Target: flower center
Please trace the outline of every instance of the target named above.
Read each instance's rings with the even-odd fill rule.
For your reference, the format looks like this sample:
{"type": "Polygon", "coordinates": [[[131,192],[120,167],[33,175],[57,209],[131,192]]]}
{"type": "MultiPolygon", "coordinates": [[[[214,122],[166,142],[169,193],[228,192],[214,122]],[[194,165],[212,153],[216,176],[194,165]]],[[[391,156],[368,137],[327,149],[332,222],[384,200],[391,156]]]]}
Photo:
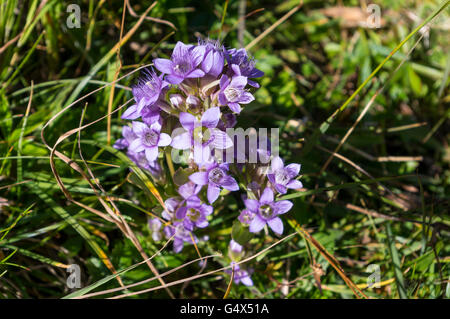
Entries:
{"type": "Polygon", "coordinates": [[[190,69],[190,65],[188,61],[184,60],[182,61],[178,61],[180,62],[175,65],[174,69],[178,74],[183,75],[189,71],[190,69]]]}
{"type": "Polygon", "coordinates": [[[259,212],[262,217],[266,219],[269,219],[273,217],[273,211],[271,206],[269,205],[263,205],[259,207],[259,212]]]}
{"type": "Polygon", "coordinates": [[[153,79],[148,81],[144,84],[152,91],[155,91],[157,87],[157,86],[155,82],[157,82],[153,79]]]}
{"type": "Polygon", "coordinates": [[[239,90],[238,90],[235,88],[231,87],[227,87],[224,91],[225,97],[226,97],[228,101],[233,102],[237,100],[239,98],[240,94],[239,90]]]}
{"type": "Polygon", "coordinates": [[[195,209],[192,208],[188,209],[187,214],[187,215],[190,220],[195,222],[196,221],[201,217],[200,214],[200,212],[195,209]]]}
{"type": "Polygon", "coordinates": [[[152,130],[147,130],[144,135],[143,137],[143,141],[146,146],[156,146],[158,142],[159,136],[160,135],[156,132],[152,130]]]}
{"type": "Polygon", "coordinates": [[[290,178],[287,173],[284,169],[280,169],[275,172],[275,180],[277,184],[286,185],[290,180],[290,178]]]}
{"type": "Polygon", "coordinates": [[[221,169],[217,167],[216,167],[209,172],[208,177],[209,181],[215,183],[215,184],[219,184],[223,179],[225,175],[225,172],[221,169]]]}

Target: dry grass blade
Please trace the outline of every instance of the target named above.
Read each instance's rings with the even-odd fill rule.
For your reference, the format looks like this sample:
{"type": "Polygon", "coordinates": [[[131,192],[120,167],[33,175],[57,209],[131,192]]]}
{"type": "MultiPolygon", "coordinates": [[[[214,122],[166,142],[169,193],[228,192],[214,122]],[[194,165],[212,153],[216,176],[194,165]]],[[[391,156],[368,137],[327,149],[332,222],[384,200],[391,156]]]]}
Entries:
{"type": "Polygon", "coordinates": [[[293,219],[290,219],[289,222],[294,229],[304,238],[315,247],[318,251],[332,266],[336,270],[340,276],[355,295],[358,299],[362,297],[368,298],[351,280],[345,273],[337,259],[331,254],[317,241],[303,228],[293,219]]]}
{"type": "MultiPolygon", "coordinates": [[[[224,267],[202,274],[195,275],[188,278],[178,280],[171,282],[165,285],[168,287],[176,285],[183,283],[187,281],[191,281],[196,279],[205,277],[231,268],[234,266],[230,266],[224,267]]],[[[281,243],[291,238],[298,233],[293,233],[281,239],[276,242],[268,247],[253,255],[247,258],[235,263],[234,265],[238,265],[243,264],[263,254],[264,254],[272,248],[281,243]]],[[[139,291],[116,296],[108,299],[119,299],[130,296],[149,292],[157,290],[165,287],[155,287],[139,291]]]]}
{"type": "Polygon", "coordinates": [[[303,4],[303,1],[300,1],[300,3],[292,9],[267,29],[256,38],[249,43],[244,49],[249,50],[275,29],[301,8],[303,4]]]}

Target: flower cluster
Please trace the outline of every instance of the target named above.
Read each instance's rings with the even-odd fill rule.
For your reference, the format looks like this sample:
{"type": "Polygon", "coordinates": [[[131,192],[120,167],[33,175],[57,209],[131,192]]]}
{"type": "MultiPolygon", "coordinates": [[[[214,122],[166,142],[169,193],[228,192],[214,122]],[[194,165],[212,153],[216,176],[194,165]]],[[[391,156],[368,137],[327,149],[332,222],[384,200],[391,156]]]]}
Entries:
{"type": "MultiPolygon", "coordinates": [[[[165,152],[181,152],[186,156],[174,173],[172,169],[173,185],[177,185],[176,196],[166,196],[164,209],[160,217],[148,220],[154,241],[174,236],[174,252],[180,252],[185,244],[195,244],[201,240],[194,233],[195,229],[207,227],[215,215],[213,206],[229,193],[244,190],[243,201],[245,207],[237,217],[235,222],[240,229],[249,234],[260,232],[267,225],[277,235],[283,234],[283,223],[280,217],[291,209],[292,203],[286,200],[276,200],[277,194],[285,194],[288,189],[299,189],[303,185],[296,179],[300,170],[300,164],[292,164],[285,166],[280,157],[271,155],[270,148],[263,148],[264,141],[258,141],[256,150],[248,148],[248,141],[244,141],[243,148],[236,144],[236,140],[228,135],[226,131],[236,125],[236,116],[241,112],[242,107],[255,99],[253,93],[260,85],[253,80],[265,74],[255,67],[255,61],[249,57],[245,49],[227,49],[216,41],[202,40],[196,45],[188,45],[181,42],[177,43],[169,59],[158,58],[153,61],[155,69],[145,69],[132,91],[135,103],[122,114],[122,119],[131,120],[131,124],[123,127],[122,138],[116,141],[114,148],[125,149],[129,158],[139,167],[149,173],[157,184],[165,175],[165,167],[173,167],[169,156],[164,157],[165,152]],[[272,160],[268,168],[262,163],[251,163],[247,161],[236,163],[223,154],[230,149],[232,153],[241,155],[245,158],[249,153],[256,153],[258,157],[272,160]]],[[[243,253],[243,239],[233,238],[230,247],[231,262],[237,262],[243,253]]],[[[251,285],[250,272],[235,265],[235,282],[251,285]]]]}

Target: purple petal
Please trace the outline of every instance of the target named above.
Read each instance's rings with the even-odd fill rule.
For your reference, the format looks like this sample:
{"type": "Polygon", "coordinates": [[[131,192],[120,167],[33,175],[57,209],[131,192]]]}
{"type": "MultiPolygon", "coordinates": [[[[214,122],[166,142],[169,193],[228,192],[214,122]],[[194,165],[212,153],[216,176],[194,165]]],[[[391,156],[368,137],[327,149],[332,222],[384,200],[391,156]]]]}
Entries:
{"type": "Polygon", "coordinates": [[[230,81],[227,75],[223,75],[220,80],[220,84],[219,84],[221,89],[225,88],[226,87],[227,87],[230,82],[230,81]]]}
{"type": "Polygon", "coordinates": [[[202,204],[199,208],[200,213],[205,216],[211,215],[213,212],[213,207],[209,205],[205,204],[202,204]]]}
{"type": "Polygon", "coordinates": [[[243,277],[241,278],[241,282],[246,286],[253,286],[253,282],[251,278],[248,276],[243,277]]]}
{"type": "Polygon", "coordinates": [[[205,72],[199,69],[195,69],[186,76],[188,78],[194,78],[203,77],[205,74],[205,72]]]}
{"type": "Polygon", "coordinates": [[[257,213],[259,209],[259,205],[260,206],[258,201],[253,199],[247,199],[245,200],[244,201],[245,205],[247,209],[253,212],[257,213]]]}
{"type": "Polygon", "coordinates": [[[286,166],[285,168],[288,172],[289,176],[292,178],[296,177],[299,173],[302,165],[293,163],[286,166]]]}
{"type": "Polygon", "coordinates": [[[247,78],[244,76],[236,76],[232,78],[230,85],[231,86],[235,88],[242,89],[246,86],[247,82],[247,78]]]}
{"type": "Polygon", "coordinates": [[[278,156],[273,158],[271,164],[271,168],[273,173],[278,170],[284,168],[284,164],[282,159],[278,156]]]}
{"type": "Polygon", "coordinates": [[[199,228],[204,228],[208,226],[209,224],[206,218],[205,219],[201,219],[196,222],[195,225],[199,228]]]}
{"type": "Polygon", "coordinates": [[[171,145],[173,148],[183,150],[187,149],[191,147],[191,136],[189,132],[185,132],[183,133],[178,135],[173,138],[172,141],[171,145]]]}
{"type": "Polygon", "coordinates": [[[283,225],[282,220],[278,217],[272,219],[267,222],[270,228],[276,233],[280,235],[283,233],[283,225]]]}
{"type": "Polygon", "coordinates": [[[239,114],[241,111],[241,106],[237,103],[233,102],[229,102],[231,103],[228,103],[229,108],[234,112],[239,114]]]}
{"type": "Polygon", "coordinates": [[[158,141],[158,146],[162,146],[162,147],[170,145],[171,141],[171,139],[169,135],[165,133],[161,133],[160,136],[159,143],[158,141]]]}
{"type": "Polygon", "coordinates": [[[303,188],[303,183],[298,180],[292,180],[288,183],[287,183],[286,187],[292,189],[298,189],[303,188]]]}
{"type": "Polygon", "coordinates": [[[201,200],[197,197],[199,196],[194,195],[192,196],[190,196],[186,201],[187,208],[188,207],[199,207],[201,204],[201,200]]]}
{"type": "Polygon", "coordinates": [[[220,149],[225,149],[229,148],[233,146],[233,142],[230,137],[226,134],[227,133],[216,128],[212,128],[214,129],[210,129],[211,136],[212,138],[211,145],[213,148],[220,149]]]}
{"type": "Polygon", "coordinates": [[[147,159],[147,160],[151,162],[156,160],[158,156],[158,147],[156,146],[148,148],[145,149],[145,155],[147,159]]]}
{"type": "Polygon", "coordinates": [[[147,131],[148,127],[147,125],[141,122],[135,121],[133,121],[132,124],[132,128],[135,134],[139,136],[141,136],[147,131]]]}
{"type": "Polygon", "coordinates": [[[198,185],[204,185],[208,184],[208,173],[206,172],[197,172],[190,175],[189,178],[192,182],[198,185]]]}
{"type": "Polygon", "coordinates": [[[182,206],[184,207],[180,207],[176,212],[176,218],[178,219],[182,219],[186,216],[187,208],[188,207],[182,206]]]}
{"type": "Polygon", "coordinates": [[[235,75],[239,76],[241,75],[241,71],[239,66],[235,64],[233,64],[232,63],[231,68],[235,74],[235,75]]]}
{"type": "MultiPolygon", "coordinates": [[[[203,46],[197,46],[193,48],[191,52],[191,56],[194,68],[195,67],[196,67],[201,63],[204,58],[205,52],[205,47],[203,46]]],[[[204,76],[204,72],[202,70],[203,75],[200,76],[204,76]]]]}
{"type": "Polygon", "coordinates": [[[224,93],[220,92],[218,96],[218,100],[221,106],[222,105],[227,105],[228,102],[226,98],[224,93]]]}
{"type": "Polygon", "coordinates": [[[217,125],[220,118],[220,108],[218,107],[214,107],[205,111],[201,118],[201,125],[208,128],[215,128],[217,125]]]}
{"type": "Polygon", "coordinates": [[[281,194],[285,194],[287,191],[286,187],[283,185],[275,183],[274,186],[278,193],[279,192],[281,194]]]}
{"type": "Polygon", "coordinates": [[[247,91],[243,92],[242,93],[239,99],[239,103],[246,104],[247,104],[255,100],[254,96],[249,92],[245,92],[247,91]]]}
{"type": "Polygon", "coordinates": [[[195,117],[192,114],[184,112],[181,112],[179,116],[179,118],[180,122],[184,129],[188,130],[193,130],[197,121],[195,117]]]}
{"type": "Polygon", "coordinates": [[[264,76],[264,72],[258,69],[254,68],[250,73],[248,76],[251,78],[258,78],[264,76]]]}
{"type": "Polygon", "coordinates": [[[220,191],[220,187],[213,185],[209,184],[207,190],[207,196],[209,203],[213,204],[217,199],[219,197],[220,191]]]}
{"type": "Polygon", "coordinates": [[[292,202],[291,202],[287,200],[280,200],[282,201],[275,202],[271,205],[274,212],[277,215],[283,214],[289,211],[292,207],[293,206],[292,202]]]}
{"type": "Polygon", "coordinates": [[[255,88],[259,88],[260,87],[259,83],[256,82],[251,80],[248,80],[248,85],[249,85],[255,88]]]}
{"type": "Polygon", "coordinates": [[[124,119],[132,120],[137,119],[140,115],[139,111],[138,113],[137,110],[137,104],[135,104],[131,106],[122,114],[121,118],[124,119]]]}
{"type": "Polygon", "coordinates": [[[173,69],[173,63],[171,60],[159,58],[154,60],[154,64],[157,69],[161,72],[167,74],[171,74],[173,69]]]}
{"type": "Polygon", "coordinates": [[[181,252],[183,248],[184,242],[182,239],[176,238],[174,240],[173,246],[175,254],[176,253],[177,253],[181,252]]]}
{"type": "Polygon", "coordinates": [[[272,190],[268,187],[266,188],[265,188],[260,198],[259,202],[262,204],[268,204],[273,202],[274,200],[274,194],[272,190]]]}
{"type": "Polygon", "coordinates": [[[144,150],[144,145],[143,147],[141,140],[139,139],[135,139],[129,146],[129,151],[136,153],[140,152],[144,150]]]}
{"type": "Polygon", "coordinates": [[[178,188],[178,193],[185,199],[197,194],[200,190],[202,188],[197,188],[195,184],[191,182],[189,182],[182,185],[178,188]]]}
{"type": "Polygon", "coordinates": [[[220,185],[224,188],[230,191],[235,191],[239,190],[239,186],[235,179],[234,178],[230,176],[226,176],[220,185]]]}
{"type": "Polygon", "coordinates": [[[211,50],[205,57],[201,65],[201,68],[207,73],[210,71],[213,65],[213,51],[211,50]]]}
{"type": "Polygon", "coordinates": [[[250,224],[249,231],[255,233],[260,231],[261,230],[262,230],[266,223],[266,221],[262,219],[259,215],[256,215],[250,224]]]}
{"type": "Polygon", "coordinates": [[[166,80],[171,84],[172,84],[176,85],[181,83],[184,79],[185,78],[174,75],[171,74],[171,75],[166,76],[166,80]]]}
{"type": "Polygon", "coordinates": [[[275,177],[275,175],[270,173],[268,174],[267,175],[267,176],[269,180],[272,184],[276,184],[275,177]]]}

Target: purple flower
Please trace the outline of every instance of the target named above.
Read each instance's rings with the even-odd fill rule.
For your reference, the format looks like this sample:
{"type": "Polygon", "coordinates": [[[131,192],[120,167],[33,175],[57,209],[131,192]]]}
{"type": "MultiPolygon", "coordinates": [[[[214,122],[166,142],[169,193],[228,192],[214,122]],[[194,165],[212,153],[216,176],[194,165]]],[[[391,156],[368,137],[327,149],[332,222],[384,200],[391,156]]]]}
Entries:
{"type": "Polygon", "coordinates": [[[215,77],[218,77],[222,72],[224,65],[225,59],[224,52],[225,50],[222,44],[218,41],[208,39],[203,41],[199,40],[199,45],[205,48],[204,58],[201,64],[201,68],[205,73],[215,77]]]}
{"type": "MultiPolygon", "coordinates": [[[[233,267],[234,264],[234,271],[233,282],[236,284],[242,283],[246,286],[253,286],[253,282],[248,271],[241,269],[234,261],[230,263],[233,267]]],[[[229,274],[232,274],[232,269],[228,269],[224,271],[229,274]]]]}
{"type": "Polygon", "coordinates": [[[122,134],[123,138],[117,140],[113,146],[115,148],[121,150],[119,149],[124,149],[128,147],[129,147],[130,143],[137,138],[136,134],[133,132],[132,128],[126,125],[122,127],[122,134]]]}
{"type": "Polygon", "coordinates": [[[186,201],[186,205],[179,208],[176,213],[176,218],[183,220],[183,224],[185,229],[189,231],[193,231],[195,227],[202,228],[207,227],[209,223],[208,224],[207,216],[211,215],[213,211],[213,207],[203,203],[198,204],[193,202],[186,201]]]}
{"type": "Polygon", "coordinates": [[[250,225],[250,224],[255,216],[256,214],[253,212],[247,209],[244,209],[240,214],[238,217],[238,220],[243,224],[250,225]]]}
{"type": "Polygon", "coordinates": [[[253,95],[249,92],[244,89],[247,84],[247,78],[244,76],[236,76],[231,79],[227,76],[223,75],[220,80],[220,91],[218,97],[220,105],[227,105],[232,111],[236,113],[240,113],[241,109],[240,104],[247,104],[253,101],[254,99],[253,95]]]}
{"type": "Polygon", "coordinates": [[[174,136],[171,146],[176,149],[188,149],[194,146],[194,161],[199,165],[203,164],[209,160],[211,155],[211,148],[221,149],[225,149],[232,146],[232,141],[226,133],[216,128],[220,117],[220,111],[219,107],[213,107],[204,112],[199,122],[196,117],[189,113],[181,112],[179,117],[181,125],[187,132],[174,136]]]}
{"type": "Polygon", "coordinates": [[[154,60],[155,67],[163,73],[167,74],[165,79],[172,84],[178,84],[187,78],[196,78],[205,76],[205,72],[198,68],[199,64],[203,61],[205,50],[205,46],[199,46],[187,45],[178,41],[172,53],[171,60],[158,58],[154,60]]]}
{"type": "Polygon", "coordinates": [[[197,172],[190,175],[189,178],[192,182],[198,185],[207,185],[207,195],[208,201],[212,204],[215,200],[216,202],[222,187],[230,191],[235,191],[239,190],[239,186],[235,179],[227,174],[228,170],[228,164],[221,164],[213,163],[206,166],[206,171],[197,172]]]}
{"type": "Polygon", "coordinates": [[[186,201],[187,202],[189,206],[198,206],[202,203],[201,202],[197,195],[200,191],[201,190],[201,186],[199,186],[190,181],[178,187],[178,192],[182,197],[183,199],[179,202],[178,206],[184,205],[186,201]]]}
{"type": "Polygon", "coordinates": [[[162,75],[158,76],[153,70],[144,69],[144,75],[139,79],[137,84],[132,88],[132,92],[135,99],[136,103],[128,108],[122,115],[122,119],[134,120],[142,116],[144,121],[148,124],[152,124],[159,119],[159,107],[155,104],[158,100],[163,89],[167,87],[168,83],[163,80],[162,75]]]}
{"type": "Polygon", "coordinates": [[[178,253],[183,249],[184,243],[190,244],[197,243],[198,241],[197,237],[184,227],[183,222],[175,221],[173,225],[169,225],[164,228],[164,233],[167,239],[174,236],[174,240],[173,247],[175,252],[178,253]]]}
{"type": "Polygon", "coordinates": [[[174,219],[176,210],[179,206],[181,201],[181,199],[176,197],[171,197],[173,198],[168,198],[164,203],[166,208],[162,213],[162,217],[167,220],[171,220],[174,219]]]}
{"type": "Polygon", "coordinates": [[[210,215],[213,211],[212,207],[201,202],[197,195],[201,189],[201,185],[200,187],[191,182],[189,182],[179,187],[179,192],[183,199],[180,203],[176,211],[176,218],[183,220],[183,224],[186,229],[190,231],[194,230],[194,226],[201,228],[207,227],[208,223],[206,216],[210,215]]]}
{"type": "Polygon", "coordinates": [[[246,208],[256,214],[250,224],[249,231],[254,233],[258,232],[267,224],[275,233],[279,234],[283,234],[283,225],[282,220],[277,216],[285,213],[291,209],[293,205],[290,201],[284,200],[274,202],[274,194],[272,190],[267,187],[263,192],[259,200],[247,199],[244,201],[246,208]]]}
{"type": "Polygon", "coordinates": [[[169,135],[165,133],[161,133],[161,125],[158,121],[154,123],[149,126],[141,122],[133,121],[133,131],[137,137],[129,146],[129,151],[136,153],[144,151],[146,156],[147,160],[151,162],[156,160],[158,156],[158,147],[168,146],[171,142],[171,139],[169,135]]]}
{"type": "MultiPolygon", "coordinates": [[[[245,49],[242,48],[238,50],[232,49],[228,51],[229,56],[227,60],[229,65],[230,65],[232,70],[236,76],[244,76],[248,78],[258,78],[263,76],[265,73],[255,68],[255,61],[249,58],[245,49]]],[[[259,88],[259,84],[253,81],[248,80],[248,84],[256,88],[259,88]]]]}
{"type": "Polygon", "coordinates": [[[148,225],[152,235],[152,239],[155,241],[159,241],[163,238],[162,237],[161,231],[162,223],[158,218],[152,218],[148,220],[148,225]]]}
{"type": "Polygon", "coordinates": [[[299,173],[301,166],[300,164],[290,164],[285,167],[283,162],[281,158],[277,156],[278,157],[273,158],[271,164],[271,172],[267,175],[269,180],[275,188],[279,193],[284,194],[287,192],[287,188],[294,189],[302,188],[303,186],[301,182],[295,179],[294,179],[299,173]]]}

